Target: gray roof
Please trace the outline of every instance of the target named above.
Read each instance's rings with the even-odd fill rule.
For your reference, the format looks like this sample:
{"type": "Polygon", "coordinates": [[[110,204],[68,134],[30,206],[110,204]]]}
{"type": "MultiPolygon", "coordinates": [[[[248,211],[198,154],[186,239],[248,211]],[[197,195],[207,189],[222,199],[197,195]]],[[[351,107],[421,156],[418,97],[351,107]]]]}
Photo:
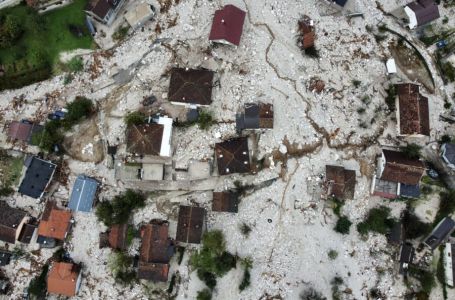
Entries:
{"type": "Polygon", "coordinates": [[[443,153],[443,155],[447,161],[451,163],[455,163],[455,144],[451,144],[447,143],[443,145],[445,149],[443,153]]]}
{"type": "Polygon", "coordinates": [[[414,256],[414,252],[415,252],[413,247],[412,244],[406,243],[402,245],[400,252],[400,268],[399,272],[400,274],[404,274],[406,273],[408,268],[408,264],[411,264],[413,260],[414,256]]]}
{"type": "Polygon", "coordinates": [[[96,194],[98,183],[96,180],[91,178],[84,175],[79,175],[76,180],[74,184],[70,199],[69,205],[68,206],[71,210],[76,211],[89,212],[91,211],[96,194]]]}
{"type": "Polygon", "coordinates": [[[19,187],[18,192],[36,199],[40,198],[42,194],[51,180],[55,170],[56,165],[49,161],[43,160],[35,156],[27,159],[25,163],[27,167],[24,177],[19,187]]]}
{"type": "Polygon", "coordinates": [[[438,225],[434,228],[432,232],[425,240],[424,244],[425,244],[433,250],[437,248],[451,233],[455,228],[455,221],[448,217],[446,217],[438,223],[438,225]]]}

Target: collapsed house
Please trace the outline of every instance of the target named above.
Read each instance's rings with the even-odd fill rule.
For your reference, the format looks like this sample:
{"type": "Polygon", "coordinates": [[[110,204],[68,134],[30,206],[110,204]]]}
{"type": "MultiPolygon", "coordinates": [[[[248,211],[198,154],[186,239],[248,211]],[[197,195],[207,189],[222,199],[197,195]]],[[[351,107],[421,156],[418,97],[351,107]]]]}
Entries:
{"type": "Polygon", "coordinates": [[[20,184],[18,191],[20,194],[25,195],[37,199],[41,199],[44,193],[52,179],[56,168],[56,165],[49,161],[46,161],[40,158],[35,156],[31,156],[26,159],[24,163],[26,169],[25,174],[20,184]]]}
{"type": "Polygon", "coordinates": [[[273,127],[274,114],[273,113],[273,105],[260,102],[258,103],[246,103],[244,106],[244,112],[236,114],[236,126],[238,133],[244,130],[255,129],[272,129],[273,127]]]}
{"type": "Polygon", "coordinates": [[[239,45],[243,29],[246,12],[235,6],[230,4],[225,6],[220,10],[216,10],[214,16],[210,33],[209,38],[210,41],[213,42],[237,46],[239,45]]]}
{"type": "Polygon", "coordinates": [[[440,150],[441,154],[441,156],[444,161],[450,169],[455,170],[455,144],[451,143],[446,143],[442,145],[440,150]]]}
{"type": "Polygon", "coordinates": [[[304,15],[298,22],[298,30],[299,34],[298,39],[298,45],[300,49],[305,50],[314,47],[315,37],[316,37],[314,27],[314,21],[310,18],[308,16],[304,15]]]}
{"type": "Polygon", "coordinates": [[[428,237],[424,240],[423,244],[432,250],[432,251],[436,249],[438,246],[447,241],[451,234],[455,229],[455,221],[448,217],[446,217],[440,221],[433,230],[428,237]]]}
{"type": "Polygon", "coordinates": [[[411,29],[427,24],[439,18],[440,16],[438,6],[434,0],[417,0],[410,3],[403,8],[407,17],[407,26],[411,29]]]}
{"type": "Polygon", "coordinates": [[[128,246],[127,243],[128,228],[128,224],[122,224],[120,225],[114,225],[109,228],[107,232],[100,233],[100,248],[110,247],[115,250],[126,250],[128,246]]]}
{"type": "Polygon", "coordinates": [[[47,279],[47,289],[48,293],[60,295],[68,297],[72,297],[76,295],[80,289],[82,278],[81,268],[78,264],[63,262],[54,262],[51,267],[48,274],[47,279]]]}
{"type": "Polygon", "coordinates": [[[409,268],[409,265],[412,264],[414,258],[415,252],[415,250],[411,243],[403,243],[401,246],[400,250],[399,259],[399,274],[406,276],[409,268]]]}
{"type": "Polygon", "coordinates": [[[419,91],[420,86],[415,84],[408,83],[404,84],[400,84],[396,85],[397,90],[396,111],[398,130],[398,134],[404,136],[429,136],[430,134],[429,113],[428,98],[421,95],[419,91]]]}
{"type": "Polygon", "coordinates": [[[199,70],[179,68],[172,68],[168,96],[169,101],[173,104],[178,105],[183,105],[191,107],[204,106],[209,106],[212,102],[212,92],[214,72],[209,70],[199,70]]]}
{"type": "Polygon", "coordinates": [[[353,199],[354,197],[356,181],[356,174],[354,170],[348,170],[340,166],[326,165],[326,181],[327,195],[334,197],[338,199],[343,200],[353,199]]]}
{"type": "Polygon", "coordinates": [[[219,143],[215,143],[215,156],[217,164],[218,170],[219,175],[227,175],[235,173],[249,173],[251,169],[250,159],[248,145],[248,141],[246,137],[241,137],[232,139],[219,143]]]}
{"type": "Polygon", "coordinates": [[[193,206],[187,206],[181,205],[179,208],[178,222],[177,226],[176,241],[184,243],[188,243],[199,244],[201,241],[203,231],[205,223],[205,219],[206,211],[204,208],[193,206]]]}

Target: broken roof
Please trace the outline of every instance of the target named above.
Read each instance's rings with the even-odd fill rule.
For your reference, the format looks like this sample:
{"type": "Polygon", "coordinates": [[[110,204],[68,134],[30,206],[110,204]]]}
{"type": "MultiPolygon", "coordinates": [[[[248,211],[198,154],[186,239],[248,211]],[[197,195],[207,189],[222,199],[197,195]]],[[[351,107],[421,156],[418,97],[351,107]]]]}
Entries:
{"type": "Polygon", "coordinates": [[[237,115],[236,121],[238,130],[249,129],[269,128],[273,128],[273,104],[258,103],[246,103],[244,106],[244,113],[237,115]]]}
{"type": "Polygon", "coordinates": [[[301,45],[301,48],[306,49],[310,48],[314,46],[315,36],[313,21],[309,17],[305,15],[303,18],[298,21],[299,41],[301,45]]]}
{"type": "Polygon", "coordinates": [[[354,197],[356,180],[356,175],[355,171],[351,170],[347,170],[343,167],[330,165],[326,165],[326,178],[329,185],[328,191],[330,195],[334,195],[336,198],[343,199],[351,199],[354,197]]]}
{"type": "Polygon", "coordinates": [[[177,229],[176,240],[180,242],[188,243],[192,243],[199,244],[201,241],[202,234],[205,216],[206,212],[204,208],[192,206],[185,206],[181,205],[179,208],[179,212],[177,229]]]}
{"type": "Polygon", "coordinates": [[[179,68],[172,68],[168,96],[170,102],[200,105],[210,105],[212,102],[212,83],[214,75],[214,72],[209,70],[199,70],[179,68]]]}
{"type": "Polygon", "coordinates": [[[417,134],[430,135],[429,116],[428,99],[419,93],[419,85],[409,83],[405,84],[397,84],[398,103],[397,116],[399,120],[399,130],[401,135],[410,135],[417,134]]]}
{"type": "Polygon", "coordinates": [[[161,145],[163,137],[164,125],[152,123],[148,123],[146,124],[136,125],[132,125],[128,127],[127,132],[127,152],[140,155],[150,155],[159,156],[161,149],[161,145]]]}
{"type": "Polygon", "coordinates": [[[445,218],[441,220],[433,230],[429,236],[425,239],[424,244],[425,244],[433,250],[437,248],[451,233],[455,228],[455,221],[448,217],[445,217],[445,218]]]}
{"type": "Polygon", "coordinates": [[[246,173],[250,172],[250,160],[249,155],[248,142],[246,137],[242,137],[229,140],[219,143],[215,144],[215,154],[217,162],[218,168],[218,173],[221,175],[226,175],[234,173],[246,173]]]}
{"type": "Polygon", "coordinates": [[[8,137],[14,140],[20,140],[29,143],[31,142],[32,135],[42,130],[43,126],[24,120],[20,121],[15,121],[11,122],[11,123],[8,130],[8,137]]]}
{"type": "Polygon", "coordinates": [[[108,235],[108,240],[109,246],[113,249],[123,250],[127,248],[127,240],[128,228],[128,224],[123,224],[119,225],[113,225],[110,229],[108,235]]]}
{"type": "Polygon", "coordinates": [[[139,261],[137,275],[138,279],[144,279],[149,280],[155,282],[167,282],[168,278],[169,268],[169,264],[165,263],[147,263],[139,261]]]}
{"type": "Polygon", "coordinates": [[[9,243],[14,244],[16,240],[17,230],[19,226],[26,216],[26,212],[15,208],[10,207],[5,201],[0,201],[0,240],[9,243]]]}
{"type": "Polygon", "coordinates": [[[422,161],[415,159],[411,159],[407,157],[401,152],[393,151],[384,149],[383,154],[385,158],[385,165],[380,179],[387,181],[398,182],[403,184],[412,185],[418,185],[426,169],[424,164],[422,161]]]}
{"type": "Polygon", "coordinates": [[[46,161],[35,156],[27,158],[26,163],[27,169],[24,177],[19,187],[18,192],[36,199],[40,199],[42,195],[47,186],[50,182],[56,169],[56,165],[49,161],[46,161]]]}
{"type": "Polygon", "coordinates": [[[78,265],[71,263],[59,262],[55,262],[49,272],[47,280],[47,290],[49,293],[58,294],[70,297],[76,295],[77,284],[80,272],[80,268],[78,265]]]}
{"type": "Polygon", "coordinates": [[[212,209],[213,211],[224,212],[230,212],[237,213],[238,211],[238,202],[239,204],[238,194],[234,192],[230,191],[224,191],[222,192],[213,192],[212,209]]]}
{"type": "Polygon", "coordinates": [[[439,18],[440,16],[438,6],[433,0],[418,0],[408,4],[407,6],[415,13],[417,21],[417,25],[423,25],[428,23],[439,18]]]}
{"type": "Polygon", "coordinates": [[[233,5],[226,5],[220,10],[216,10],[213,20],[209,38],[210,41],[221,41],[229,43],[237,46],[239,45],[243,29],[244,19],[245,21],[246,12],[237,7],[233,5]]]}
{"type": "Polygon", "coordinates": [[[96,193],[98,187],[98,183],[95,179],[88,177],[84,175],[79,175],[76,179],[73,188],[68,206],[71,210],[75,211],[90,212],[92,209],[93,203],[95,199],[96,193]]]}
{"type": "Polygon", "coordinates": [[[65,239],[67,233],[71,225],[71,212],[66,210],[58,209],[54,203],[50,201],[47,202],[45,211],[43,213],[42,219],[39,224],[38,230],[38,234],[41,236],[61,240],[65,239]]]}

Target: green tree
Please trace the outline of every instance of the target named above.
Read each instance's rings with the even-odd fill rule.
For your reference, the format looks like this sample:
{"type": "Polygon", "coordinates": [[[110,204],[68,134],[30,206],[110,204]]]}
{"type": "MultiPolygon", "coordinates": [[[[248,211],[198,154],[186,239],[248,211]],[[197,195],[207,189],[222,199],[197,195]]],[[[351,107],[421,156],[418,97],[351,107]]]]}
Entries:
{"type": "Polygon", "coordinates": [[[376,232],[382,234],[386,234],[392,228],[395,223],[393,219],[389,217],[390,215],[390,208],[383,206],[379,206],[381,207],[371,209],[368,214],[367,218],[362,222],[357,225],[357,229],[360,234],[364,235],[371,231],[376,232]]]}
{"type": "Polygon", "coordinates": [[[212,298],[212,292],[208,289],[204,289],[200,291],[198,291],[196,300],[211,300],[212,298]]]}
{"type": "Polygon", "coordinates": [[[64,121],[64,125],[67,129],[74,125],[82,119],[88,117],[93,111],[93,104],[91,100],[84,97],[77,96],[73,102],[69,103],[66,107],[68,111],[65,117],[64,121]]]}
{"type": "Polygon", "coordinates": [[[43,267],[40,275],[31,280],[28,290],[29,293],[34,296],[38,299],[44,299],[46,295],[47,290],[46,285],[46,280],[49,267],[47,264],[43,266],[43,267]]]}
{"type": "Polygon", "coordinates": [[[406,146],[400,148],[401,150],[408,158],[413,159],[419,159],[421,154],[420,152],[422,147],[416,144],[412,143],[411,144],[407,144],[406,146]]]}
{"type": "Polygon", "coordinates": [[[132,112],[125,116],[125,122],[127,125],[128,126],[144,124],[145,123],[145,119],[146,117],[142,112],[136,111],[137,112],[132,112]]]}
{"type": "Polygon", "coordinates": [[[337,221],[335,228],[335,231],[342,234],[349,234],[350,228],[350,227],[352,223],[346,216],[341,216],[337,221]]]}
{"type": "Polygon", "coordinates": [[[131,215],[134,211],[136,209],[144,207],[146,198],[142,193],[136,192],[132,190],[127,190],[125,193],[115,196],[112,201],[102,201],[97,207],[96,211],[96,215],[99,221],[103,222],[107,226],[111,226],[115,224],[123,224],[127,223],[131,215]]]}
{"type": "Polygon", "coordinates": [[[20,38],[21,34],[22,34],[23,30],[22,24],[17,16],[9,14],[0,19],[1,24],[0,29],[0,48],[4,48],[11,47],[14,41],[20,38]]]}
{"type": "Polygon", "coordinates": [[[199,112],[199,117],[198,115],[197,123],[201,129],[205,130],[209,128],[214,124],[215,124],[215,121],[211,112],[204,110],[203,110],[199,112]]]}

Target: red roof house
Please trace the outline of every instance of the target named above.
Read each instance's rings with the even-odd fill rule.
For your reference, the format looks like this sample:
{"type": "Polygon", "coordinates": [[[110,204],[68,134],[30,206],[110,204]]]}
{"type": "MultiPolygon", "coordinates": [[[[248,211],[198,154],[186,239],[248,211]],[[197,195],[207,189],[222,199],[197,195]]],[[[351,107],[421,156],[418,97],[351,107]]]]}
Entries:
{"type": "Polygon", "coordinates": [[[210,41],[229,44],[238,46],[241,38],[246,12],[233,5],[225,5],[222,10],[217,10],[215,13],[209,38],[210,41]]]}

